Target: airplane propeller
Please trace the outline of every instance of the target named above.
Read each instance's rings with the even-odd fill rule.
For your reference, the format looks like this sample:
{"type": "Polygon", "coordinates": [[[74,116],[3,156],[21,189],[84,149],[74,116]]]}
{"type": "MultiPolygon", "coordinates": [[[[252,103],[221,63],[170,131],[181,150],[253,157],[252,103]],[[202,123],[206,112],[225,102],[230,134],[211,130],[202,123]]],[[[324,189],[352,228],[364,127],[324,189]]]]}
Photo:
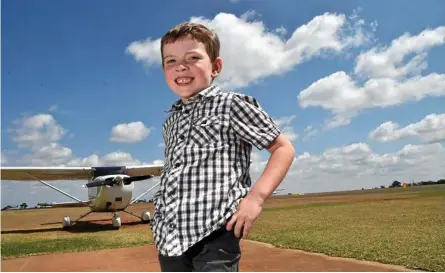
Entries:
{"type": "Polygon", "coordinates": [[[127,185],[135,181],[137,181],[149,179],[153,177],[153,175],[143,175],[139,176],[125,177],[123,180],[124,184],[127,185]]]}
{"type": "Polygon", "coordinates": [[[116,184],[122,181],[124,185],[128,185],[135,181],[145,180],[153,177],[153,175],[143,175],[141,176],[137,176],[127,177],[121,178],[123,177],[111,177],[101,181],[92,182],[84,185],[84,186],[88,188],[93,187],[97,187],[107,185],[111,186],[116,184]]]}

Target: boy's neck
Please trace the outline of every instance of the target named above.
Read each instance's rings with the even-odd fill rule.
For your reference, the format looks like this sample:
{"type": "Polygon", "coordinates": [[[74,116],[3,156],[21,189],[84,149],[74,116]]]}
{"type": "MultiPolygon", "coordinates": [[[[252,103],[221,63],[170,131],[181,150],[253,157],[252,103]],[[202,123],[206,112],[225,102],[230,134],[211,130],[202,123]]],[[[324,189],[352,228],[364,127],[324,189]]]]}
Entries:
{"type": "Polygon", "coordinates": [[[213,86],[213,84],[212,84],[207,87],[192,95],[191,97],[187,98],[181,98],[182,103],[187,104],[193,102],[199,95],[201,93],[207,90],[213,86]]]}

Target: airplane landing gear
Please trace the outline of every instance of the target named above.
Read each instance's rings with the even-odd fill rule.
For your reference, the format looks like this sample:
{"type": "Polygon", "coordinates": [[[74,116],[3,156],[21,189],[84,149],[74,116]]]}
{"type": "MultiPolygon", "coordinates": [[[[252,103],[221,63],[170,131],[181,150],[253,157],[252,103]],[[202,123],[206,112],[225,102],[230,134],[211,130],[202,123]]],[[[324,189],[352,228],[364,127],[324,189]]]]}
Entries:
{"type": "Polygon", "coordinates": [[[140,219],[142,223],[146,223],[150,222],[151,217],[150,212],[146,210],[147,211],[142,212],[141,216],[139,216],[131,212],[124,210],[122,211],[125,212],[131,215],[140,219]]]}
{"type": "MultiPolygon", "coordinates": [[[[67,229],[71,227],[76,224],[77,221],[92,213],[92,211],[89,212],[79,217],[79,218],[73,221],[71,220],[69,216],[65,216],[63,219],[63,229],[67,229]]],[[[140,219],[142,223],[149,223],[151,219],[151,216],[149,211],[145,211],[141,213],[141,217],[131,212],[124,210],[122,211],[125,212],[131,215],[140,219]]],[[[121,227],[122,223],[121,218],[118,212],[116,210],[114,213],[113,211],[112,224],[113,228],[118,230],[121,227]]]]}
{"type": "Polygon", "coordinates": [[[141,215],[142,222],[146,223],[150,221],[151,217],[150,213],[148,212],[150,211],[144,211],[141,215]]]}
{"type": "Polygon", "coordinates": [[[66,229],[71,226],[71,221],[69,216],[67,216],[63,218],[63,228],[66,229]]]}
{"type": "Polygon", "coordinates": [[[65,216],[63,219],[63,229],[67,229],[75,224],[76,222],[85,217],[91,213],[93,212],[91,211],[87,212],[86,214],[82,215],[77,219],[75,221],[71,221],[69,216],[65,216]]]}
{"type": "Polygon", "coordinates": [[[113,224],[113,228],[118,229],[121,227],[121,219],[118,213],[116,211],[113,215],[112,224],[113,224]]]}

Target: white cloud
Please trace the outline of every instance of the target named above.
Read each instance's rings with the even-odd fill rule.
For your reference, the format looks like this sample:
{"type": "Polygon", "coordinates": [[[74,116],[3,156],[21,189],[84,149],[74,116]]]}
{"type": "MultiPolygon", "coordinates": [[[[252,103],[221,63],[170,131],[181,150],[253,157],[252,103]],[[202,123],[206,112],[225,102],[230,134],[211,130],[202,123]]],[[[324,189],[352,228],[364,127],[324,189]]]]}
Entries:
{"type": "Polygon", "coordinates": [[[116,151],[117,152],[112,152],[105,155],[101,156],[97,154],[93,154],[87,157],[83,158],[78,158],[68,161],[65,166],[111,166],[134,165],[141,165],[160,164],[164,164],[164,160],[157,159],[150,163],[150,162],[141,161],[135,158],[128,152],[116,151]]]}
{"type": "Polygon", "coordinates": [[[293,115],[289,116],[285,116],[273,118],[273,120],[276,124],[279,127],[283,126],[288,125],[296,118],[296,115],[293,115]]]}
{"type": "Polygon", "coordinates": [[[46,145],[50,143],[59,141],[66,132],[64,128],[58,124],[52,115],[48,114],[39,114],[29,117],[25,117],[21,120],[13,121],[14,128],[9,129],[9,132],[12,133],[12,140],[20,147],[33,147],[46,145]]]}
{"type": "MultiPolygon", "coordinates": [[[[398,151],[390,153],[375,153],[367,143],[354,143],[354,144],[326,149],[322,154],[303,153],[296,157],[282,185],[290,192],[306,192],[331,191],[366,188],[370,188],[382,185],[388,186],[393,180],[406,181],[436,180],[442,177],[445,166],[445,148],[439,143],[419,145],[407,145],[398,151]]],[[[254,176],[258,177],[263,170],[266,162],[258,159],[256,163],[257,168],[252,170],[254,176]]]]}
{"type": "Polygon", "coordinates": [[[91,155],[85,158],[77,158],[68,162],[66,166],[110,166],[133,165],[137,165],[144,164],[140,160],[134,159],[130,153],[119,151],[115,151],[117,152],[112,152],[107,154],[102,157],[96,154],[91,155]]]}
{"type": "Polygon", "coordinates": [[[160,165],[164,164],[164,161],[162,160],[155,160],[151,163],[154,165],[160,165]]]}
{"type": "Polygon", "coordinates": [[[57,143],[50,143],[50,144],[43,146],[33,148],[31,153],[24,155],[19,161],[26,165],[33,166],[51,166],[58,165],[62,164],[72,157],[72,153],[71,149],[63,146],[57,143]]]}
{"type": "Polygon", "coordinates": [[[299,138],[299,134],[297,134],[294,130],[294,128],[289,126],[286,126],[282,128],[283,135],[285,135],[289,140],[290,141],[294,141],[298,139],[299,138]]]}
{"type": "Polygon", "coordinates": [[[398,78],[410,75],[415,75],[427,68],[426,58],[428,50],[435,46],[443,45],[445,42],[445,27],[439,27],[433,30],[427,29],[415,36],[406,33],[400,37],[392,41],[390,46],[384,47],[375,47],[368,51],[360,54],[357,58],[354,73],[373,78],[398,78]],[[408,62],[406,59],[410,54],[414,54],[408,62]]]}
{"type": "Polygon", "coordinates": [[[422,120],[416,123],[410,124],[404,127],[399,129],[400,125],[391,121],[383,123],[375,129],[369,134],[369,138],[375,140],[382,142],[386,142],[403,139],[409,137],[418,137],[424,142],[430,143],[445,140],[445,114],[429,114],[422,120]]]}
{"type": "Polygon", "coordinates": [[[314,126],[307,126],[304,130],[302,139],[304,142],[309,140],[309,139],[314,137],[318,132],[318,130],[314,128],[312,127],[314,126]]]}
{"type": "Polygon", "coordinates": [[[260,153],[256,151],[252,151],[251,155],[251,159],[252,163],[251,162],[250,168],[251,172],[259,174],[264,168],[267,162],[261,160],[261,155],[260,153]]]}
{"type": "MultiPolygon", "coordinates": [[[[17,156],[18,163],[30,166],[91,166],[124,165],[130,165],[149,164],[136,159],[134,159],[131,154],[124,152],[113,152],[101,157],[96,153],[84,158],[74,157],[71,149],[62,145],[58,141],[68,132],[63,127],[59,125],[52,115],[46,114],[40,114],[29,117],[26,117],[21,120],[17,120],[13,122],[14,126],[9,130],[12,139],[18,146],[30,150],[22,156],[17,156]]],[[[133,122],[126,124],[120,124],[114,127],[112,131],[112,141],[136,142],[141,140],[150,134],[150,129],[146,128],[142,122],[133,122]]]]}
{"type": "Polygon", "coordinates": [[[57,123],[53,116],[49,114],[37,114],[30,117],[25,117],[20,120],[13,121],[13,127],[8,130],[11,135],[11,139],[21,148],[25,148],[28,152],[16,161],[21,164],[40,166],[57,165],[61,164],[72,157],[72,150],[58,143],[59,140],[66,134],[67,130],[57,123]]]}
{"type": "Polygon", "coordinates": [[[133,158],[131,154],[126,152],[113,152],[106,155],[102,158],[103,165],[115,166],[116,165],[138,165],[142,163],[138,160],[133,158]]]}
{"type": "Polygon", "coordinates": [[[112,135],[110,140],[114,142],[121,142],[134,143],[139,142],[150,134],[150,129],[145,126],[142,122],[138,121],[139,122],[135,122],[125,123],[119,124],[112,128],[112,135]]]}
{"type": "Polygon", "coordinates": [[[355,70],[358,79],[354,79],[344,71],[339,71],[317,81],[312,84],[297,96],[302,107],[318,106],[332,112],[333,118],[327,122],[327,127],[330,128],[349,124],[352,118],[365,108],[384,107],[398,105],[410,101],[418,101],[429,96],[435,97],[445,95],[445,74],[432,73],[424,76],[419,74],[426,68],[426,51],[445,42],[445,27],[439,27],[433,30],[426,30],[415,36],[405,34],[392,42],[391,46],[383,48],[373,48],[359,55],[356,60],[355,70]],[[366,80],[362,86],[358,78],[365,78],[366,80]],[[409,61],[405,60],[408,55],[414,55],[409,61]]]}
{"type": "Polygon", "coordinates": [[[289,126],[289,125],[296,117],[296,115],[292,115],[290,116],[285,116],[274,118],[273,119],[277,126],[280,127],[280,128],[285,136],[291,141],[297,140],[299,136],[295,131],[293,127],[289,126]]]}
{"type": "MultiPolygon", "coordinates": [[[[289,39],[282,38],[284,29],[268,31],[262,21],[250,21],[246,20],[255,16],[255,11],[249,11],[238,18],[234,14],[218,13],[212,20],[202,17],[192,17],[190,21],[203,24],[213,29],[218,33],[221,43],[221,55],[223,59],[223,72],[217,80],[222,86],[231,88],[247,86],[269,76],[282,74],[287,72],[297,65],[316,57],[319,57],[327,53],[341,53],[348,48],[361,45],[371,39],[372,35],[365,27],[364,21],[356,16],[348,19],[345,15],[327,13],[315,17],[309,22],[296,28],[289,39]],[[240,58],[244,61],[239,62],[240,58]]],[[[150,37],[144,40],[132,42],[127,48],[126,52],[132,54],[136,60],[141,61],[147,65],[160,65],[160,38],[156,39],[150,37]]]]}
{"type": "Polygon", "coordinates": [[[98,166],[102,166],[101,160],[98,155],[94,154],[84,158],[76,158],[67,162],[67,166],[79,167],[98,166]]]}
{"type": "Polygon", "coordinates": [[[246,12],[241,15],[240,18],[241,19],[245,21],[252,20],[258,15],[255,10],[250,10],[246,12]]]}

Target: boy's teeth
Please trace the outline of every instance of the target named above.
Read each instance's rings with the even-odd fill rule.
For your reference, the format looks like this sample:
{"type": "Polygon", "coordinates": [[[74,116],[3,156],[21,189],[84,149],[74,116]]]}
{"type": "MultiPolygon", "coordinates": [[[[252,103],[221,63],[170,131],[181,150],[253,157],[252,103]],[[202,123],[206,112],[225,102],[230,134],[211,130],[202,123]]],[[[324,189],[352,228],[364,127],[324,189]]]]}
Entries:
{"type": "Polygon", "coordinates": [[[191,80],[192,79],[187,77],[185,78],[179,78],[178,77],[177,82],[181,84],[189,83],[191,80]]]}

